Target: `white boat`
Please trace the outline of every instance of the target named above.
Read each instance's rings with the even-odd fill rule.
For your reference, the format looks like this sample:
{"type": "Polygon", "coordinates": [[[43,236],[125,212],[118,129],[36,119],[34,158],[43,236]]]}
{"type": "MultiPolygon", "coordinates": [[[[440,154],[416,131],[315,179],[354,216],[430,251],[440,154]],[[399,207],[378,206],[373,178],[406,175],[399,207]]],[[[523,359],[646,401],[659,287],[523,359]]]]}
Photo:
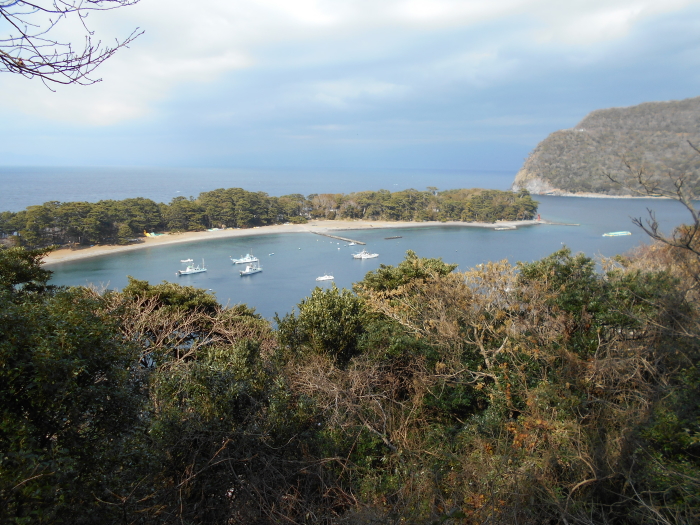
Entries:
{"type": "Polygon", "coordinates": [[[175,273],[177,276],[195,274],[200,273],[208,271],[207,270],[204,264],[204,260],[202,260],[202,266],[192,264],[192,263],[188,264],[186,268],[175,273]]]}
{"type": "Polygon", "coordinates": [[[321,281],[334,280],[334,276],[326,274],[322,276],[316,278],[316,281],[321,281]]]}
{"type": "Polygon", "coordinates": [[[355,246],[356,244],[355,242],[351,242],[347,245],[350,246],[355,246]]]}
{"type": "Polygon", "coordinates": [[[627,231],[620,231],[616,232],[612,232],[604,233],[603,236],[610,237],[622,236],[626,236],[631,235],[631,232],[627,231]]]}
{"type": "Polygon", "coordinates": [[[235,264],[246,264],[258,262],[260,260],[251,253],[250,253],[245,255],[245,256],[238,259],[231,258],[232,263],[235,264]]]}
{"type": "Polygon", "coordinates": [[[366,259],[375,258],[379,256],[379,254],[377,253],[370,253],[365,250],[367,249],[363,249],[360,253],[353,254],[353,258],[358,259],[366,259]]]}
{"type": "Polygon", "coordinates": [[[190,259],[181,260],[180,262],[183,263],[192,263],[193,261],[194,260],[190,258],[190,259]]]}
{"type": "Polygon", "coordinates": [[[257,273],[262,272],[262,268],[259,266],[257,262],[253,262],[253,263],[246,265],[245,269],[240,271],[240,276],[251,275],[257,273]]]}

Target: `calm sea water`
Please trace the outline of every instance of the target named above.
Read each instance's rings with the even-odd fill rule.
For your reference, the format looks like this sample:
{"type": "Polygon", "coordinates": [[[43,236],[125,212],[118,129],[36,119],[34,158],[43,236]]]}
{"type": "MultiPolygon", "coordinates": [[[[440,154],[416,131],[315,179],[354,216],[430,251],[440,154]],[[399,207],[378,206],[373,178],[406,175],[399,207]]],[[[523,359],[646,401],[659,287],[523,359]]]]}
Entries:
{"type": "Polygon", "coordinates": [[[592,257],[613,255],[627,251],[646,241],[646,236],[631,224],[631,217],[645,216],[647,206],[652,206],[664,228],[668,229],[687,220],[682,208],[674,202],[625,199],[604,199],[539,197],[542,218],[554,221],[581,224],[577,226],[539,225],[508,231],[463,227],[442,227],[348,231],[341,235],[367,242],[367,250],[381,254],[378,258],[362,261],[351,258],[357,247],[316,235],[304,233],[266,235],[165,246],[53,266],[53,283],[65,285],[93,284],[111,288],[122,288],[127,282],[127,275],[154,283],[166,280],[213,290],[222,304],[246,303],[268,318],[288,312],[318,285],[331,286],[329,282],[317,283],[314,278],[328,273],[334,275],[337,286],[348,287],[381,264],[398,265],[409,248],[424,257],[441,257],[446,262],[457,263],[462,271],[489,260],[532,261],[544,257],[566,245],[575,252],[581,251],[592,257]],[[233,265],[229,260],[251,251],[260,257],[263,273],[245,277],[238,275],[242,265],[233,265]],[[179,261],[186,258],[205,259],[207,273],[176,277],[175,272],[183,266],[179,261]],[[605,231],[629,230],[634,234],[626,237],[601,237],[605,231]],[[402,236],[398,239],[385,240],[392,236],[402,236]]]}
{"type": "Polygon", "coordinates": [[[516,173],[499,171],[431,170],[384,170],[380,172],[370,170],[302,169],[270,170],[166,168],[56,168],[0,167],[0,211],[20,211],[29,206],[51,201],[67,202],[74,201],[95,202],[108,199],[119,200],[136,197],[149,198],[157,202],[169,202],[177,196],[196,196],[203,192],[221,188],[239,187],[249,191],[262,191],[274,196],[296,193],[307,195],[314,193],[347,193],[358,191],[386,189],[392,191],[410,188],[422,190],[429,186],[447,189],[476,187],[506,190],[512,182],[516,173]]]}
{"type": "MultiPolygon", "coordinates": [[[[267,318],[288,312],[318,284],[314,278],[327,273],[332,274],[338,287],[348,287],[381,264],[398,265],[409,248],[424,257],[442,257],[446,262],[457,263],[462,270],[490,260],[531,261],[544,257],[566,245],[575,252],[581,251],[592,257],[622,253],[646,241],[646,236],[632,225],[630,217],[646,216],[646,208],[652,206],[665,230],[689,220],[681,206],[673,202],[656,200],[538,197],[542,217],[552,221],[581,224],[577,226],[536,226],[507,231],[462,227],[446,227],[350,231],[343,235],[366,242],[369,250],[380,254],[379,258],[364,261],[351,259],[356,247],[311,234],[262,235],[251,237],[165,246],[53,266],[53,283],[64,285],[94,285],[120,289],[127,284],[127,275],[154,283],[167,280],[212,290],[222,304],[247,303],[267,318]],[[231,265],[230,257],[243,255],[251,250],[260,257],[263,273],[240,278],[241,265],[231,265]],[[184,266],[178,261],[189,258],[204,259],[208,268],[206,273],[176,278],[175,272],[184,266]],[[601,233],[628,229],[634,234],[627,237],[605,238],[601,233]],[[393,235],[401,239],[385,240],[393,235]]],[[[418,189],[434,186],[443,189],[478,187],[494,189],[508,189],[515,173],[438,170],[395,170],[391,171],[194,169],[119,168],[0,168],[0,211],[18,211],[28,206],[49,201],[97,201],[103,199],[121,199],[140,196],[166,203],[178,195],[193,196],[216,188],[241,187],[250,191],[263,191],[271,195],[323,193],[386,189],[393,191],[412,187],[418,189]]]]}

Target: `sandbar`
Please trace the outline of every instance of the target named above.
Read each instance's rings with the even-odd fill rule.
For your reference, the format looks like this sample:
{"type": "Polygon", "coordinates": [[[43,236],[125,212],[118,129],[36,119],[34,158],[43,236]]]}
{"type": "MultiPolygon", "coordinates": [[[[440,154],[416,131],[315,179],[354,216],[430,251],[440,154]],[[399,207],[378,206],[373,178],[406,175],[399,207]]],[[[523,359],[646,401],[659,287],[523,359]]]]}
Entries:
{"type": "Polygon", "coordinates": [[[243,229],[233,228],[211,231],[172,233],[140,239],[142,242],[126,245],[98,245],[75,249],[62,248],[53,251],[44,257],[43,264],[49,266],[54,264],[72,262],[88,258],[111,255],[128,251],[180,243],[216,239],[286,233],[338,233],[342,231],[370,229],[405,228],[449,226],[516,229],[517,227],[548,223],[544,220],[502,221],[491,223],[449,221],[445,222],[435,221],[414,222],[331,220],[314,220],[304,224],[286,224],[265,226],[243,229]]]}

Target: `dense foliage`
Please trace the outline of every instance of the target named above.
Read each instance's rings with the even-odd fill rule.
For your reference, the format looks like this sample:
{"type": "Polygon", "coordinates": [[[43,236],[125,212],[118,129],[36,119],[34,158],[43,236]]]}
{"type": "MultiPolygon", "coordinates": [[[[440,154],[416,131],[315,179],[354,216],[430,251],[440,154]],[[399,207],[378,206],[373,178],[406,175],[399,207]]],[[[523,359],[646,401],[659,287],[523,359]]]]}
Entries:
{"type": "Polygon", "coordinates": [[[692,250],[657,243],[631,255],[604,262],[600,273],[591,259],[563,249],[539,261],[514,266],[502,260],[460,273],[440,259],[424,259],[409,251],[404,262],[372,271],[351,290],[317,289],[292,312],[276,319],[277,329],[243,304],[223,309],[208,292],[169,283],[154,285],[133,279],[122,292],[46,286],[48,274],[38,264],[42,253],[0,248],[0,521],[7,523],[358,523],[688,524],[700,521],[700,390],[699,259],[692,250]]]}
{"type": "MultiPolygon", "coordinates": [[[[678,101],[641,104],[633,107],[604,109],[592,112],[573,128],[552,133],[534,149],[516,177],[514,187],[535,188],[529,184],[536,179],[545,183],[551,188],[573,193],[586,192],[615,195],[634,194],[629,187],[611,182],[608,173],[615,178],[627,172],[629,166],[636,170],[643,170],[646,178],[663,187],[672,187],[672,181],[683,175],[696,191],[700,189],[700,158],[688,143],[700,144],[700,97],[678,101]]],[[[542,190],[547,191],[548,187],[542,184],[542,190]]]]}
{"type": "Polygon", "coordinates": [[[527,191],[515,193],[493,190],[478,190],[419,191],[411,189],[392,193],[386,190],[348,194],[292,195],[273,197],[263,192],[249,192],[239,188],[230,188],[201,193],[197,198],[176,197],[168,204],[158,204],[146,198],[127,199],[122,201],[76,202],[47,202],[16,213],[0,212],[0,238],[27,247],[74,244],[127,244],[152,231],[196,231],[214,228],[245,228],[290,222],[305,222],[309,219],[363,219],[401,221],[449,220],[491,222],[498,220],[522,220],[535,218],[537,206],[527,191]]]}

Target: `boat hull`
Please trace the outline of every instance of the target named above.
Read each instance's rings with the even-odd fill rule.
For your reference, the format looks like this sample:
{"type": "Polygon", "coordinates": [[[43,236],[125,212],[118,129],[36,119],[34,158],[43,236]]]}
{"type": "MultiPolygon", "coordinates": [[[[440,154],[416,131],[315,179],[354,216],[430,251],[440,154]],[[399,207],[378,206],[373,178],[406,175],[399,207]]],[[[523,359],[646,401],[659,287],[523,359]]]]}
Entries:
{"type": "Polygon", "coordinates": [[[244,270],[240,270],[240,272],[239,272],[241,276],[251,275],[262,272],[262,268],[257,265],[258,264],[252,263],[254,264],[248,264],[244,270]]]}
{"type": "Polygon", "coordinates": [[[379,254],[375,253],[370,253],[365,250],[362,250],[364,251],[354,254],[353,253],[353,258],[356,259],[368,259],[375,258],[379,256],[379,254]]]}
{"type": "Polygon", "coordinates": [[[202,273],[207,271],[207,269],[205,268],[193,268],[195,269],[187,270],[189,269],[179,271],[175,274],[179,276],[184,275],[188,275],[202,273]]]}
{"type": "Polygon", "coordinates": [[[258,258],[251,254],[245,254],[247,255],[239,259],[235,259],[231,258],[232,263],[235,264],[247,264],[259,262],[258,258]]]}
{"type": "Polygon", "coordinates": [[[196,274],[206,272],[207,268],[205,267],[204,260],[202,260],[202,266],[192,264],[188,264],[185,269],[180,271],[176,272],[176,276],[196,274]]]}
{"type": "Polygon", "coordinates": [[[632,235],[631,232],[627,231],[621,231],[617,232],[611,232],[605,233],[602,235],[606,237],[610,237],[627,236],[632,235]]]}

